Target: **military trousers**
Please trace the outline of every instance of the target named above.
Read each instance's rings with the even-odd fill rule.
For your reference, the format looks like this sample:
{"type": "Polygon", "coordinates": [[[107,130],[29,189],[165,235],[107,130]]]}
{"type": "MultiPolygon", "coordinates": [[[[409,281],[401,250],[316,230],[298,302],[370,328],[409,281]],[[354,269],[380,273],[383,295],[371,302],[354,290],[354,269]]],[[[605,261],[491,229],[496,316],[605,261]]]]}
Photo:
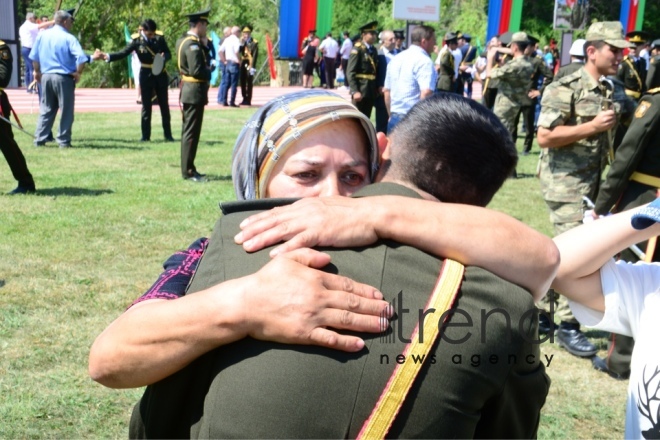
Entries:
{"type": "Polygon", "coordinates": [[[375,101],[374,98],[366,97],[363,95],[362,99],[358,102],[352,99],[352,103],[356,106],[359,111],[369,118],[371,118],[372,109],[373,109],[375,101]]]}
{"type": "Polygon", "coordinates": [[[168,100],[168,74],[164,72],[157,76],[153,76],[150,69],[142,68],[140,72],[141,95],[142,99],[141,125],[142,139],[149,140],[151,136],[152,99],[155,94],[160,110],[164,137],[167,139],[172,137],[171,126],[171,119],[168,100]]]}
{"type": "Polygon", "coordinates": [[[197,170],[194,164],[202,126],[205,104],[182,104],[183,108],[183,117],[181,147],[181,170],[183,179],[193,176],[197,170]]]}
{"type": "Polygon", "coordinates": [[[488,87],[484,91],[482,95],[482,97],[483,105],[492,110],[494,106],[496,97],[497,95],[497,88],[488,87]]]}
{"type": "Polygon", "coordinates": [[[389,115],[385,103],[384,96],[380,94],[375,100],[374,104],[376,112],[375,118],[376,122],[375,126],[377,132],[388,133],[388,123],[389,115]]]}
{"type": "Polygon", "coordinates": [[[240,74],[239,76],[242,100],[241,104],[246,105],[251,105],[253,85],[254,76],[250,74],[249,69],[249,62],[243,61],[240,65],[240,74]]]}
{"type": "MultiPolygon", "coordinates": [[[[14,138],[12,126],[5,121],[0,120],[0,149],[8,164],[13,176],[18,182],[19,186],[30,188],[34,188],[34,181],[32,176],[28,169],[26,161],[17,143],[14,138]]],[[[11,106],[6,94],[0,90],[0,112],[5,119],[10,119],[11,106]]]]}

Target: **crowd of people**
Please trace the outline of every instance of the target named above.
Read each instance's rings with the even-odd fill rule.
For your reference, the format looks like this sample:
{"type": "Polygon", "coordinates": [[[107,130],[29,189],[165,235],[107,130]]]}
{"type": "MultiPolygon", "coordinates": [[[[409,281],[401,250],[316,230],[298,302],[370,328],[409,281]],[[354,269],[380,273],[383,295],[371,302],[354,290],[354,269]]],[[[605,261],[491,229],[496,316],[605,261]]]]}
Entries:
{"type": "MultiPolygon", "coordinates": [[[[226,203],[210,238],[199,239],[167,260],[159,279],[95,340],[90,353],[90,376],[104,385],[118,388],[148,386],[130,419],[131,437],[353,437],[372,434],[373,420],[384,426],[382,435],[401,437],[535,437],[550,383],[545,371],[553,357],[543,359],[538,346],[552,336],[572,355],[591,359],[594,367],[618,379],[630,379],[625,438],[648,438],[659,430],[654,404],[660,360],[653,341],[660,274],[656,265],[656,237],[660,232],[660,69],[660,41],[638,31],[625,35],[620,22],[596,22],[570,48],[571,63],[558,69],[556,57],[538,49],[539,40],[523,31],[495,36],[480,55],[467,33],[447,32],[439,45],[434,27],[419,24],[411,30],[406,48],[402,30],[378,30],[378,22],[369,22],[351,39],[347,31],[341,44],[329,33],[321,40],[313,29],[301,44],[304,89],[312,89],[315,70],[324,79],[322,88],[281,95],[257,110],[235,140],[231,169],[237,202],[226,203]],[[507,179],[516,176],[518,127],[521,115],[525,134],[521,155],[530,154],[534,138],[540,147],[538,177],[556,237],[554,241],[510,217],[484,208],[507,179]],[[613,332],[606,360],[596,356],[598,350],[580,329],[581,324],[613,332]],[[413,340],[431,318],[440,320],[430,341],[413,340]],[[337,71],[343,74],[351,103],[333,93],[337,71]],[[482,105],[472,99],[472,81],[482,82],[482,105]],[[417,377],[395,393],[391,390],[404,375],[417,377]],[[463,326],[487,338],[472,341],[463,326]],[[405,320],[403,315],[417,307],[420,315],[405,320]],[[487,319],[505,310],[508,320],[487,319]]],[[[95,60],[116,61],[136,52],[141,64],[142,141],[150,141],[152,93],[160,104],[165,140],[172,140],[164,64],[173,57],[154,20],[147,19],[122,51],[85,53],[71,32],[74,11],[59,11],[41,34],[30,14],[24,32],[37,30],[28,57],[41,99],[35,146],[46,144],[58,109],[62,114],[57,141],[62,149],[71,146],[74,88],[87,63],[95,60]]],[[[184,180],[205,181],[194,165],[214,59],[207,34],[209,10],[188,14],[189,30],[175,43],[183,110],[181,169],[184,180]]],[[[235,107],[239,81],[244,105],[250,105],[258,48],[250,27],[227,27],[218,53],[223,75],[217,103],[235,107]]],[[[35,192],[35,185],[9,124],[10,104],[0,89],[0,146],[19,185],[12,193],[35,192]]],[[[0,41],[0,88],[8,85],[12,67],[11,51],[0,41]]]]}

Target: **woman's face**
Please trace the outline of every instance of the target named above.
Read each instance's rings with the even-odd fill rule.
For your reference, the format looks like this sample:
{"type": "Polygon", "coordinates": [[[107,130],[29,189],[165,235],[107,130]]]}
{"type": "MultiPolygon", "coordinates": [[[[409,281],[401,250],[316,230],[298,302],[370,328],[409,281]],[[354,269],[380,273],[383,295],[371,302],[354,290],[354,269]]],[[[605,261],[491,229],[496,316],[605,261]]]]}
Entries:
{"type": "Polygon", "coordinates": [[[266,186],[265,198],[294,197],[315,197],[339,195],[348,196],[370,183],[369,173],[368,144],[364,131],[357,120],[343,119],[324,124],[303,134],[294,144],[290,146],[274,167],[269,181],[266,186]]]}

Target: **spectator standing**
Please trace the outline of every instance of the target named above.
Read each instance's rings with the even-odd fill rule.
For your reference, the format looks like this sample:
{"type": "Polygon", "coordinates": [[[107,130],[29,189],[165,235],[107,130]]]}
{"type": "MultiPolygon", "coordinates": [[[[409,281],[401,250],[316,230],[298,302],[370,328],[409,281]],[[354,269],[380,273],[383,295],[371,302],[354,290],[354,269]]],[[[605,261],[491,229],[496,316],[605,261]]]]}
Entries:
{"type": "Polygon", "coordinates": [[[325,39],[321,43],[318,48],[321,53],[322,53],[325,66],[325,73],[327,88],[330,89],[334,89],[336,72],[335,60],[339,51],[339,46],[336,40],[332,37],[332,33],[328,32],[325,39]]]}
{"type": "MultiPolygon", "coordinates": [[[[634,102],[627,97],[621,83],[614,82],[612,92],[608,91],[599,81],[601,77],[616,74],[617,66],[623,57],[622,50],[633,45],[624,39],[622,25],[618,22],[598,22],[591,25],[586,34],[585,54],[586,63],[581,69],[550,84],[543,95],[538,126],[537,140],[542,150],[540,161],[540,179],[542,194],[550,212],[550,216],[556,236],[582,224],[584,212],[583,196],[595,201],[597,196],[602,174],[613,146],[609,142],[619,122],[627,122],[633,114],[634,102]],[[604,110],[604,105],[612,108],[604,110]]],[[[561,321],[557,333],[558,344],[574,355],[589,358],[599,351],[580,330],[579,324],[571,312],[564,297],[551,290],[540,306],[547,309],[551,301],[559,304],[555,312],[561,321]]],[[[555,323],[546,321],[540,324],[541,330],[552,331],[555,323]]]]}
{"type": "MultiPolygon", "coordinates": [[[[24,157],[17,143],[14,138],[12,127],[7,121],[0,120],[0,150],[4,156],[8,164],[13,176],[18,181],[18,186],[13,190],[8,193],[12,195],[31,193],[35,192],[35,184],[24,157]]],[[[13,56],[9,47],[4,41],[0,40],[0,115],[9,120],[11,117],[11,106],[7,96],[3,89],[8,85],[12,75],[13,65],[13,56]]]]}
{"type": "MultiPolygon", "coordinates": [[[[498,81],[486,77],[486,68],[488,63],[486,58],[486,63],[483,69],[482,100],[483,105],[490,109],[492,109],[494,105],[496,96],[497,95],[498,81]]],[[[495,59],[497,65],[501,65],[506,59],[507,55],[501,56],[500,55],[496,48],[500,47],[502,44],[499,36],[493,36],[487,45],[486,55],[492,51],[496,51],[495,59]]]]}
{"type": "Polygon", "coordinates": [[[459,41],[463,41],[463,45],[465,43],[464,40],[459,39],[462,35],[460,31],[456,31],[455,33],[457,36],[457,43],[456,48],[452,49],[452,54],[454,58],[454,81],[453,85],[454,89],[453,92],[458,94],[463,95],[463,86],[462,79],[459,74],[459,68],[462,62],[463,55],[461,49],[459,41]]]}
{"type": "Polygon", "coordinates": [[[403,51],[408,47],[405,44],[405,30],[403,29],[396,29],[395,31],[394,29],[395,39],[395,48],[394,50],[395,54],[401,53],[403,51]]]}
{"type": "Polygon", "coordinates": [[[343,70],[345,79],[344,80],[345,87],[349,87],[348,75],[346,75],[348,62],[353,45],[352,40],[348,31],[344,31],[343,36],[343,40],[342,45],[339,52],[341,57],[341,69],[343,70]]]}
{"type": "Polygon", "coordinates": [[[384,90],[384,99],[390,117],[387,129],[389,133],[417,102],[432,95],[437,81],[437,76],[430,54],[436,43],[435,30],[429,26],[421,25],[414,28],[411,37],[411,46],[393,58],[392,62],[388,64],[384,90]]]}
{"type": "Polygon", "coordinates": [[[573,43],[569,51],[571,63],[561,67],[558,71],[553,80],[557,80],[573,73],[580,69],[584,66],[584,46],[587,40],[581,39],[576,39],[573,43]]]}
{"type": "Polygon", "coordinates": [[[29,56],[38,34],[40,30],[51,26],[54,23],[46,17],[41,23],[37,23],[36,17],[33,12],[28,12],[26,15],[26,20],[19,28],[19,33],[21,44],[21,53],[25,66],[25,76],[24,81],[27,93],[37,93],[35,87],[30,87],[34,80],[33,68],[32,61],[29,56]]]}
{"type": "Polygon", "coordinates": [[[239,78],[239,54],[241,45],[239,40],[240,28],[234,25],[231,29],[231,33],[223,42],[219,49],[220,62],[224,65],[225,72],[226,80],[221,83],[218,98],[218,103],[222,103],[223,106],[238,107],[235,103],[239,78]],[[231,94],[228,93],[231,88],[231,94]],[[228,101],[228,94],[230,98],[228,101]]]}
{"type": "MultiPolygon", "coordinates": [[[[303,88],[313,88],[314,71],[316,66],[317,50],[320,43],[319,39],[312,35],[309,37],[302,41],[306,44],[303,47],[303,88]]],[[[310,34],[312,34],[311,30],[310,34]]]]}
{"type": "Polygon", "coordinates": [[[459,87],[459,94],[465,93],[468,98],[472,99],[472,86],[474,70],[474,65],[477,58],[477,48],[471,45],[471,35],[467,33],[463,33],[459,39],[459,44],[462,54],[462,60],[459,66],[459,76],[461,80],[462,86],[459,87]]]}
{"type": "Polygon", "coordinates": [[[452,52],[457,48],[457,35],[452,32],[446,33],[444,38],[445,44],[440,51],[435,62],[435,69],[438,74],[438,80],[436,89],[442,91],[451,92],[455,92],[455,81],[454,81],[456,74],[455,59],[452,52]]]}
{"type": "Polygon", "coordinates": [[[385,102],[383,91],[387,70],[387,66],[394,57],[393,52],[395,49],[395,39],[393,31],[385,30],[379,34],[380,46],[378,52],[378,70],[377,74],[378,92],[375,103],[376,116],[375,114],[377,132],[388,133],[388,124],[389,114],[385,102]]]}
{"type": "Polygon", "coordinates": [[[228,84],[228,75],[226,72],[226,62],[224,62],[223,59],[227,60],[224,54],[225,50],[225,43],[227,39],[231,34],[231,27],[228,26],[223,29],[223,39],[218,49],[218,53],[220,60],[219,68],[221,76],[220,86],[218,90],[217,101],[218,104],[223,104],[227,102],[227,93],[229,89],[228,84]]]}
{"type": "Polygon", "coordinates": [[[33,63],[35,78],[41,85],[43,90],[40,102],[40,111],[35,134],[35,146],[42,146],[48,141],[57,112],[61,109],[59,132],[56,140],[60,148],[67,148],[71,146],[72,128],[74,120],[74,89],[87,63],[100,58],[102,54],[98,49],[92,57],[85,54],[77,38],[70,33],[74,23],[73,10],[55,12],[53,27],[39,34],[29,56],[33,63]]]}

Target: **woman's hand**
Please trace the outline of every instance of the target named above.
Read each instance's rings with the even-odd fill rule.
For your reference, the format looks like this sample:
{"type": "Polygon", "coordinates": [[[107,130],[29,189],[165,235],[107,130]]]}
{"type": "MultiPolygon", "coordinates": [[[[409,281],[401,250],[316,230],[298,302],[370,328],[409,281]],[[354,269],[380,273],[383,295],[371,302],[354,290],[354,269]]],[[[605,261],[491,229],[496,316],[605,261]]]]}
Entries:
{"type": "Polygon", "coordinates": [[[369,220],[377,215],[374,211],[376,205],[363,199],[354,199],[346,197],[336,196],[334,197],[312,198],[302,199],[291,205],[276,208],[247,218],[240,226],[242,231],[234,237],[237,244],[242,244],[246,251],[253,252],[283,241],[287,241],[271,251],[271,256],[301,248],[318,246],[345,247],[365,246],[374,243],[378,238],[374,225],[369,220]]]}

